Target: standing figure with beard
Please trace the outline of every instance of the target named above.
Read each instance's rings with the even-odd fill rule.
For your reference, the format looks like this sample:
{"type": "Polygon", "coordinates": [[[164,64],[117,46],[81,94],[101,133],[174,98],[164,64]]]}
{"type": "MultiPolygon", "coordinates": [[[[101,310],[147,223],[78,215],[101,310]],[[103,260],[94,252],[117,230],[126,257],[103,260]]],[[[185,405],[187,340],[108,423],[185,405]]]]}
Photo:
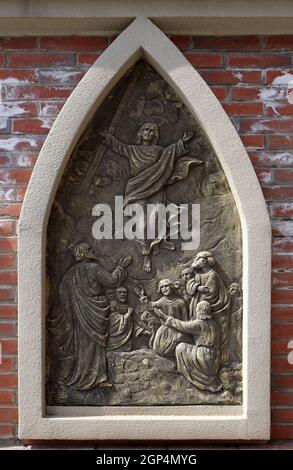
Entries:
{"type": "Polygon", "coordinates": [[[229,347],[230,325],[230,316],[231,302],[226,288],[219,274],[215,269],[215,261],[211,253],[207,251],[202,251],[197,254],[193,261],[191,266],[195,273],[194,277],[189,280],[186,285],[187,292],[192,298],[190,305],[190,319],[197,319],[197,304],[203,300],[209,302],[213,318],[219,326],[221,334],[220,346],[221,350],[222,365],[229,362],[229,347]]]}
{"type": "Polygon", "coordinates": [[[58,308],[50,314],[49,323],[49,330],[57,347],[73,356],[74,360],[70,371],[65,379],[65,384],[79,390],[89,390],[97,386],[104,387],[112,386],[108,381],[106,362],[106,350],[109,333],[109,319],[111,312],[110,304],[105,294],[105,287],[116,287],[122,284],[127,277],[126,267],[130,264],[133,259],[129,256],[120,259],[119,264],[111,274],[100,266],[90,246],[83,242],[76,245],[74,249],[75,263],[65,274],[59,286],[59,303],[58,308]]]}

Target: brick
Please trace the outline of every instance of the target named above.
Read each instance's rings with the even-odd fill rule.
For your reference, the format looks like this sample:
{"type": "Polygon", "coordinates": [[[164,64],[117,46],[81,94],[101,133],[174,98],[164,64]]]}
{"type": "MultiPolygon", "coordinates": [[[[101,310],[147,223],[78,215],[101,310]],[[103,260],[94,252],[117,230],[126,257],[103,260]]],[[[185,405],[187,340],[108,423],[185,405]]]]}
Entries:
{"type": "Polygon", "coordinates": [[[239,70],[241,71],[221,70],[206,70],[204,71],[199,71],[203,79],[209,84],[228,84],[249,83],[260,83],[262,76],[260,71],[247,71],[239,70]]]}
{"type": "Polygon", "coordinates": [[[270,131],[277,132],[293,132],[293,119],[260,119],[256,120],[248,119],[240,121],[240,132],[272,132],[270,131]]]}
{"type": "Polygon", "coordinates": [[[272,412],[272,422],[279,423],[290,422],[288,423],[293,422],[293,410],[287,409],[277,409],[279,410],[273,409],[272,412]]]}
{"type": "Polygon", "coordinates": [[[233,67],[257,67],[262,68],[266,67],[291,66],[291,55],[269,54],[238,54],[240,53],[235,54],[227,54],[227,65],[233,67]]]}
{"type": "Polygon", "coordinates": [[[250,148],[260,148],[258,149],[264,148],[265,144],[265,140],[263,135],[258,135],[254,134],[256,135],[240,135],[240,137],[245,147],[250,148]]]}
{"type": "Polygon", "coordinates": [[[51,128],[54,122],[53,120],[43,119],[14,119],[13,121],[12,128],[13,132],[17,133],[32,134],[48,134],[49,129],[51,128]]]}
{"type": "Polygon", "coordinates": [[[78,65],[83,66],[85,66],[89,67],[99,58],[100,54],[94,53],[96,54],[79,54],[77,59],[78,65]]]}
{"type": "MultiPolygon", "coordinates": [[[[15,373],[11,374],[0,374],[0,388],[13,388],[17,387],[17,374],[15,373]]],[[[1,419],[0,421],[1,423],[1,419]]]]}
{"type": "Polygon", "coordinates": [[[262,115],[263,113],[263,103],[230,103],[232,104],[228,104],[222,105],[229,116],[247,116],[262,115]]]}
{"type": "MultiPolygon", "coordinates": [[[[293,273],[273,273],[272,279],[274,288],[275,287],[283,287],[281,288],[289,287],[293,287],[293,273]]],[[[293,316],[292,319],[293,321],[293,316]]]]}
{"type": "Polygon", "coordinates": [[[196,67],[211,68],[213,68],[222,67],[223,63],[222,54],[220,53],[215,54],[205,53],[187,52],[189,53],[185,53],[186,60],[187,59],[190,63],[190,64],[196,67]]]}
{"type": "Polygon", "coordinates": [[[85,74],[85,71],[80,71],[66,70],[58,69],[56,70],[41,70],[39,73],[39,78],[41,83],[61,85],[73,84],[76,85],[82,79],[85,74]]]}
{"type": "Polygon", "coordinates": [[[3,252],[16,252],[17,250],[17,238],[13,237],[8,237],[10,238],[0,238],[0,251],[3,252]]]}
{"type": "Polygon", "coordinates": [[[5,103],[0,103],[0,115],[3,117],[11,117],[20,115],[23,116],[28,116],[33,117],[37,115],[37,107],[36,103],[28,102],[7,102],[5,103]]]}
{"type": "MultiPolygon", "coordinates": [[[[0,390],[0,405],[11,405],[15,404],[15,396],[14,392],[9,390],[7,391],[0,390]]],[[[1,437],[1,433],[0,435],[1,437]]]]}
{"type": "MultiPolygon", "coordinates": [[[[15,290],[12,288],[5,288],[0,286],[0,299],[1,301],[5,300],[6,301],[13,300],[15,296],[15,290]]],[[[2,255],[0,258],[0,265],[1,269],[3,267],[1,261],[2,255]]]]}
{"type": "Polygon", "coordinates": [[[102,50],[106,48],[108,44],[108,41],[106,37],[93,37],[68,36],[64,37],[40,37],[40,49],[59,51],[71,51],[75,52],[84,51],[91,51],[102,50]]]}
{"type": "Polygon", "coordinates": [[[263,190],[264,195],[266,200],[284,200],[293,199],[293,187],[278,186],[276,187],[264,187],[263,190]]]}
{"type": "Polygon", "coordinates": [[[287,237],[292,235],[293,231],[293,220],[273,220],[272,223],[272,229],[273,237],[287,237]]]}
{"type": "Polygon", "coordinates": [[[271,428],[271,437],[272,439],[281,440],[293,439],[293,425],[277,425],[273,424],[271,428]]]}
{"type": "Polygon", "coordinates": [[[0,49],[5,49],[3,50],[12,49],[35,49],[37,46],[37,39],[32,37],[25,37],[27,38],[21,37],[9,37],[5,38],[1,38],[0,41],[0,49]]]}
{"type": "Polygon", "coordinates": [[[273,375],[272,378],[272,385],[273,389],[284,389],[288,388],[293,390],[293,374],[291,375],[273,375]]]}
{"type": "Polygon", "coordinates": [[[267,151],[263,151],[261,152],[249,152],[249,156],[252,162],[256,166],[273,166],[271,167],[278,166],[284,166],[293,165],[293,152],[287,152],[267,151]]]}
{"type": "Polygon", "coordinates": [[[4,408],[0,408],[0,422],[4,423],[8,422],[9,423],[17,422],[18,418],[18,412],[17,408],[10,408],[6,407],[4,408]]]}
{"type": "Polygon", "coordinates": [[[273,242],[273,251],[276,253],[288,253],[293,252],[293,238],[291,239],[274,239],[273,242]]]}
{"type": "Polygon", "coordinates": [[[23,151],[31,150],[33,151],[40,150],[44,142],[45,138],[44,136],[29,136],[31,137],[23,136],[14,136],[12,137],[4,138],[4,137],[0,139],[0,150],[4,150],[8,152],[23,151]]]}
{"type": "MultiPolygon", "coordinates": [[[[15,339],[2,339],[1,341],[3,354],[8,355],[12,355],[17,354],[17,340],[15,339]]],[[[17,380],[17,375],[14,376],[16,377],[12,376],[10,377],[11,383],[14,382],[15,377],[17,380]]],[[[0,375],[0,386],[4,386],[5,385],[1,385],[2,384],[1,379],[1,375],[0,375]]]]}
{"type": "MultiPolygon", "coordinates": [[[[293,321],[293,307],[290,307],[282,305],[280,306],[273,306],[272,309],[272,320],[275,321],[293,321]]],[[[274,273],[274,277],[275,279],[275,275],[274,273]]]]}
{"type": "MultiPolygon", "coordinates": [[[[0,186],[0,202],[11,202],[15,201],[15,188],[13,187],[6,187],[2,186],[1,188],[0,186]]],[[[0,175],[0,184],[2,184],[4,183],[0,175]]]]}
{"type": "Polygon", "coordinates": [[[6,171],[4,176],[6,180],[10,180],[9,181],[14,184],[21,183],[26,183],[28,182],[30,178],[32,173],[32,169],[22,168],[18,169],[13,169],[6,171]]]}
{"type": "Polygon", "coordinates": [[[5,54],[0,54],[0,67],[4,67],[5,65],[6,59],[5,54]]]}
{"type": "Polygon", "coordinates": [[[15,256],[14,254],[0,254],[0,267],[3,269],[10,268],[14,268],[16,263],[15,256]]]}
{"type": "Polygon", "coordinates": [[[293,269],[293,256],[287,255],[273,255],[272,263],[273,269],[293,269]]]}
{"type": "Polygon", "coordinates": [[[285,203],[283,204],[272,204],[271,207],[271,213],[273,217],[279,217],[288,218],[293,217],[293,203],[285,203]]]}
{"type": "Polygon", "coordinates": [[[19,203],[15,203],[11,204],[4,204],[0,205],[0,216],[19,217],[21,210],[21,204],[19,203]]]}
{"type": "Polygon", "coordinates": [[[15,222],[13,221],[5,220],[1,220],[0,223],[0,236],[3,235],[11,235],[15,233],[15,222]]]}
{"type": "Polygon", "coordinates": [[[0,365],[0,371],[5,372],[10,372],[15,371],[15,358],[13,357],[3,357],[1,362],[0,365]]]}
{"type": "Polygon", "coordinates": [[[40,116],[49,117],[57,117],[58,115],[65,103],[65,101],[47,101],[43,102],[40,102],[39,107],[40,105],[40,110],[39,114],[40,116]]]}
{"type": "Polygon", "coordinates": [[[234,51],[243,51],[258,50],[259,48],[260,39],[259,36],[238,36],[216,37],[200,37],[194,38],[193,43],[193,47],[197,49],[221,50],[234,51]]]}
{"type": "MultiPolygon", "coordinates": [[[[285,339],[287,338],[289,340],[293,338],[293,323],[277,323],[273,322],[272,327],[272,337],[275,338],[281,339],[285,339]]],[[[286,293],[286,291],[274,291],[273,294],[273,298],[275,293],[282,292],[286,293]]],[[[292,303],[290,302],[275,302],[278,303],[292,303]]]]}
{"type": "Polygon", "coordinates": [[[26,152],[24,153],[19,155],[15,155],[15,166],[21,167],[24,168],[30,167],[34,167],[35,164],[37,160],[38,155],[33,154],[29,154],[26,152]]]}
{"type": "Polygon", "coordinates": [[[63,66],[69,66],[73,65],[74,58],[73,54],[55,54],[37,53],[21,54],[14,54],[8,55],[8,63],[10,67],[40,67],[63,66]]]}
{"type": "Polygon", "coordinates": [[[9,166],[10,162],[10,158],[7,156],[0,155],[0,165],[1,167],[8,166],[9,166]]]}
{"type": "Polygon", "coordinates": [[[282,116],[292,116],[293,114],[293,104],[287,104],[274,102],[274,105],[267,108],[266,114],[271,115],[277,115],[275,114],[282,116]]]}
{"type": "Polygon", "coordinates": [[[227,94],[228,92],[226,87],[220,87],[214,86],[212,87],[211,88],[212,92],[214,93],[217,98],[217,99],[221,101],[226,99],[227,98],[227,94]]]}
{"type": "Polygon", "coordinates": [[[189,49],[191,48],[193,44],[192,37],[190,36],[171,35],[170,38],[170,39],[175,45],[178,49],[183,50],[189,49]]]}
{"type": "Polygon", "coordinates": [[[264,38],[264,49],[275,50],[293,50],[293,35],[277,35],[275,36],[268,36],[264,38]]]}
{"type": "Polygon", "coordinates": [[[6,306],[0,305],[0,318],[16,318],[17,316],[17,308],[14,306],[6,306]]]}
{"type": "Polygon", "coordinates": [[[2,70],[4,69],[0,70],[0,81],[5,81],[5,83],[9,83],[9,81],[13,81],[13,86],[15,86],[16,79],[19,83],[24,82],[37,82],[38,80],[38,75],[37,71],[33,70],[28,70],[8,69],[2,70]]]}
{"type": "Polygon", "coordinates": [[[269,135],[268,138],[268,148],[275,149],[289,149],[291,150],[293,146],[293,136],[291,135],[269,135]]]}
{"type": "MultiPolygon", "coordinates": [[[[17,283],[17,273],[14,271],[0,271],[0,284],[5,285],[16,285],[17,283]]],[[[1,313],[0,316],[1,318],[1,313]]]]}
{"type": "Polygon", "coordinates": [[[28,186],[21,186],[23,187],[18,187],[17,190],[17,201],[21,201],[20,202],[24,200],[25,195],[27,187],[28,186]]]}
{"type": "MultiPolygon", "coordinates": [[[[264,73],[266,73],[266,78],[265,83],[267,84],[271,84],[276,78],[281,77],[286,73],[288,73],[292,74],[293,72],[293,70],[290,70],[286,69],[286,71],[280,69],[278,70],[268,70],[264,73]]],[[[287,84],[283,83],[282,82],[281,86],[287,88],[287,84]]],[[[278,85],[275,81],[274,86],[278,86],[278,85]]]]}
{"type": "Polygon", "coordinates": [[[292,393],[288,392],[287,393],[285,392],[273,391],[271,395],[271,403],[273,406],[280,405],[293,405],[293,390],[292,393]]]}
{"type": "Polygon", "coordinates": [[[0,438],[2,439],[6,439],[13,438],[15,435],[15,431],[13,426],[11,425],[0,425],[0,438]]]}
{"type": "Polygon", "coordinates": [[[18,86],[18,87],[6,85],[2,89],[2,93],[3,99],[10,100],[24,100],[53,99],[59,99],[68,98],[73,90],[73,86],[44,85],[18,86]]]}
{"type": "Polygon", "coordinates": [[[17,332],[16,325],[11,323],[0,323],[0,337],[11,337],[16,336],[17,332]]]}
{"type": "Polygon", "coordinates": [[[271,183],[272,179],[271,170],[266,168],[259,168],[261,169],[255,168],[256,174],[260,182],[260,183],[265,184],[271,183]]]}
{"type": "MultiPolygon", "coordinates": [[[[293,169],[276,169],[274,172],[274,178],[276,182],[281,182],[285,183],[292,182],[293,184],[293,169]]],[[[293,216],[293,213],[292,214],[293,216]]]]}
{"type": "Polygon", "coordinates": [[[286,354],[286,356],[284,357],[272,357],[271,364],[272,372],[277,373],[284,373],[286,372],[293,373],[293,365],[288,363],[288,355],[289,351],[287,347],[288,347],[288,340],[283,340],[285,341],[273,341],[272,344],[272,348],[273,352],[277,351],[282,349],[282,353],[286,354]]]}
{"type": "Polygon", "coordinates": [[[232,100],[240,100],[238,101],[244,100],[242,101],[251,100],[258,100],[259,98],[260,92],[260,88],[256,87],[233,87],[231,91],[231,96],[232,100]]]}

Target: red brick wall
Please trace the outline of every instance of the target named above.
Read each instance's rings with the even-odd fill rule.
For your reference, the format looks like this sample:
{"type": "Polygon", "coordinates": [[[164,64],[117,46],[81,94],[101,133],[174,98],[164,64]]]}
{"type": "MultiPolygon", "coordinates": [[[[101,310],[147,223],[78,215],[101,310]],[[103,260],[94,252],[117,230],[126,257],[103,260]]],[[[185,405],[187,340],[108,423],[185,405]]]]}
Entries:
{"type": "MultiPolygon", "coordinates": [[[[290,94],[290,82],[293,78],[293,36],[269,37],[176,37],[172,39],[211,87],[231,118],[245,145],[259,179],[271,214],[273,229],[273,239],[272,352],[272,436],[274,440],[293,440],[293,366],[288,363],[288,341],[293,338],[293,101],[293,80],[290,94]]],[[[17,284],[16,276],[17,222],[26,188],[34,165],[45,138],[63,104],[83,75],[111,40],[99,37],[43,37],[39,38],[0,38],[0,73],[1,91],[0,114],[0,336],[3,358],[0,367],[0,439],[15,439],[17,435],[17,284]]]]}

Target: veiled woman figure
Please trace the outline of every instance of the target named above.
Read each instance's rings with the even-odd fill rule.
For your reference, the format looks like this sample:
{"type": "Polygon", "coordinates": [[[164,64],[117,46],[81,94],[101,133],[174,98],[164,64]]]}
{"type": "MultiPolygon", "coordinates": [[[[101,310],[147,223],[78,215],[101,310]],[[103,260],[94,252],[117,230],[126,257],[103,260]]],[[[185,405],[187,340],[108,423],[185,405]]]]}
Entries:
{"type": "Polygon", "coordinates": [[[211,392],[219,392],[223,387],[218,376],[221,361],[219,344],[220,340],[220,330],[216,323],[212,318],[210,302],[202,301],[196,305],[197,320],[183,321],[165,315],[159,308],[155,310],[162,323],[178,332],[193,335],[195,344],[191,344],[182,342],[177,345],[175,352],[178,372],[182,374],[188,381],[201,390],[207,390],[211,392]]]}
{"type": "Polygon", "coordinates": [[[201,251],[196,256],[193,261],[191,266],[195,273],[193,277],[186,283],[186,291],[192,298],[190,305],[190,319],[197,319],[197,304],[201,301],[206,300],[210,305],[212,314],[215,321],[220,328],[221,336],[220,340],[222,361],[223,364],[229,362],[229,345],[230,323],[230,318],[231,302],[225,285],[221,277],[215,268],[215,260],[211,253],[207,251],[201,251]]]}

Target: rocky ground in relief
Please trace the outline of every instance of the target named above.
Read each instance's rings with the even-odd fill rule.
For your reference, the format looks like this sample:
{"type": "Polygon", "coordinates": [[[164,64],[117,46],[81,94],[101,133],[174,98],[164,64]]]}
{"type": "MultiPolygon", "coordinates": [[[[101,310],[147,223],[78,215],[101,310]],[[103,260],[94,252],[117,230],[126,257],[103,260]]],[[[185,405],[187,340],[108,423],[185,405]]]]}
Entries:
{"type": "Polygon", "coordinates": [[[235,364],[230,367],[221,370],[220,377],[224,387],[222,392],[214,393],[200,391],[176,371],[176,362],[160,357],[147,347],[130,352],[113,352],[108,354],[108,369],[110,373],[109,379],[114,384],[111,389],[99,389],[89,392],[71,392],[66,401],[73,405],[81,401],[86,405],[99,405],[102,401],[104,406],[134,406],[179,405],[195,405],[214,404],[238,405],[242,403],[241,370],[241,364],[235,364]]]}

